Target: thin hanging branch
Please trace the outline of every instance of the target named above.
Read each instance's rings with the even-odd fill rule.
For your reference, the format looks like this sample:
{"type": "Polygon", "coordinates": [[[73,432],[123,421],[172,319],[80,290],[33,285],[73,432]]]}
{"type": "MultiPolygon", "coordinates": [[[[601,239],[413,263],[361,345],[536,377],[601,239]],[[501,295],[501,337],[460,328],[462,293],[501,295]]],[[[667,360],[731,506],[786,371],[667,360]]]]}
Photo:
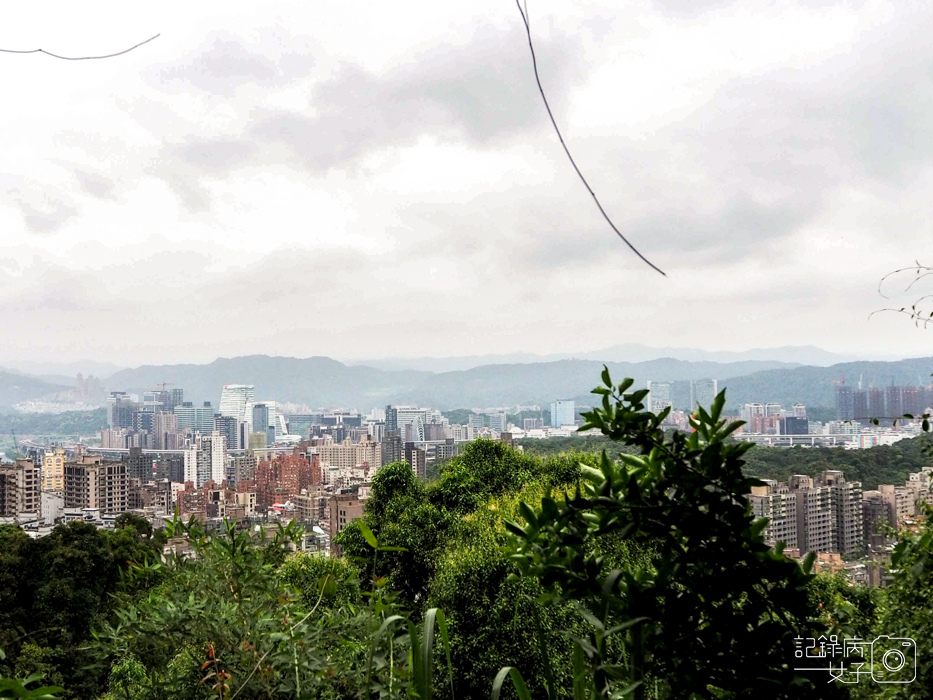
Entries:
{"type": "Polygon", "coordinates": [[[540,79],[531,34],[527,13],[523,8],[520,0],[516,0],[516,4],[522,17],[528,39],[536,82],[551,122],[563,148],[575,171],[591,196],[603,217],[612,229],[618,236],[640,259],[657,272],[666,277],[666,273],[650,261],[623,235],[610,218],[574,160],[567,146],[551,110],[540,79]]]}
{"type": "Polygon", "coordinates": [[[40,48],[31,50],[16,50],[0,48],[0,52],[18,54],[26,54],[41,53],[59,59],[72,61],[105,59],[123,55],[152,41],[161,35],[157,34],[148,39],[120,52],[106,55],[69,57],[50,52],[40,48]]]}
{"type": "MultiPolygon", "coordinates": [[[[882,308],[872,312],[869,316],[870,320],[876,313],[891,312],[907,315],[909,319],[914,321],[915,326],[926,328],[933,324],[933,303],[929,302],[933,298],[933,294],[924,294],[915,300],[910,306],[882,308]]],[[[917,261],[915,265],[898,269],[883,276],[879,282],[878,289],[879,295],[886,299],[892,299],[883,290],[884,284],[891,278],[906,272],[914,272],[913,280],[900,292],[905,293],[911,290],[918,281],[933,275],[933,266],[925,265],[917,261]]]]}

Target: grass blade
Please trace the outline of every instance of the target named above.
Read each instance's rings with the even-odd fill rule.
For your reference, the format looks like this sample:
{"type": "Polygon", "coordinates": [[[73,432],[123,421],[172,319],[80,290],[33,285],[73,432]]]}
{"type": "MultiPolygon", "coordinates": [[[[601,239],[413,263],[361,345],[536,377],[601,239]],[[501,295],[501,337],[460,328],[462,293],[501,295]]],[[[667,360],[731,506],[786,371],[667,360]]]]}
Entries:
{"type": "Polygon", "coordinates": [[[504,667],[499,671],[494,680],[493,686],[491,691],[490,700],[499,700],[501,693],[502,687],[505,682],[506,678],[510,677],[519,700],[531,700],[531,696],[525,683],[520,673],[517,668],[509,666],[510,667],[504,667]]]}

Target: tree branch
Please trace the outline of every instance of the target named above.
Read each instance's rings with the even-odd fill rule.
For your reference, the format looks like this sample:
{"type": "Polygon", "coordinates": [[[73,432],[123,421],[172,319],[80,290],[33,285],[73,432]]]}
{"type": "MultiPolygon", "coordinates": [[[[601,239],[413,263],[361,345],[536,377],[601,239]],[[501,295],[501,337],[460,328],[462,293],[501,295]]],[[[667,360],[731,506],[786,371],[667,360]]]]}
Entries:
{"type": "Polygon", "coordinates": [[[31,50],[16,50],[0,48],[0,52],[18,54],[25,54],[42,53],[58,59],[73,61],[88,60],[94,60],[110,58],[125,54],[158,38],[161,34],[156,34],[148,39],[120,52],[106,55],[70,57],[53,53],[40,48],[31,50]]]}
{"type": "Polygon", "coordinates": [[[647,259],[619,230],[608,215],[574,160],[566,144],[554,117],[545,94],[539,75],[527,13],[522,7],[520,0],[516,0],[516,4],[522,17],[528,39],[536,82],[551,122],[563,148],[575,171],[591,196],[603,217],[618,236],[643,262],[662,275],[667,276],[661,269],[647,259]]]}

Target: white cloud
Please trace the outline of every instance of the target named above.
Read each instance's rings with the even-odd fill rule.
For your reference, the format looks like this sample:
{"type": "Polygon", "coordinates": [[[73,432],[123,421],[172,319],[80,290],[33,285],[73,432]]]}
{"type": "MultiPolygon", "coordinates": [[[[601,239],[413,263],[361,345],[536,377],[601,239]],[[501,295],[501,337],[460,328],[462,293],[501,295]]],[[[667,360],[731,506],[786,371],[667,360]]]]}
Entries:
{"type": "Polygon", "coordinates": [[[46,7],[18,6],[0,31],[0,46],[85,54],[117,50],[161,30],[163,37],[119,59],[68,63],[41,56],[1,56],[7,107],[0,119],[0,146],[9,164],[0,179],[0,308],[18,333],[5,343],[5,359],[68,360],[86,357],[129,364],[192,360],[259,352],[343,357],[583,350],[621,342],[720,348],[813,343],[837,350],[922,355],[929,339],[900,318],[866,318],[885,302],[874,291],[880,275],[921,255],[929,231],[933,144],[928,127],[933,57],[925,32],[933,10],[893,2],[683,3],[534,3],[530,8],[542,78],[568,142],[603,203],[627,236],[670,275],[665,280],[642,265],[606,226],[566,161],[537,95],[517,12],[509,3],[371,5],[364,14],[342,3],[173,3],[130,11],[125,4],[62,5],[53,27],[46,7]]]}

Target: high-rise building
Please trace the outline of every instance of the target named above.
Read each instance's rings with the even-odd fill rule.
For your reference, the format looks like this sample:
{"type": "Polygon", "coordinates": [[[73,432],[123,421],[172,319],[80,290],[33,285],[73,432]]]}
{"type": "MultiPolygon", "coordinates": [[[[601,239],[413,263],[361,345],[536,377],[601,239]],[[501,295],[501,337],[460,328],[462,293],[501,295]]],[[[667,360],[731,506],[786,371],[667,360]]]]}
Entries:
{"type": "Polygon", "coordinates": [[[646,398],[646,406],[647,410],[653,413],[658,414],[667,408],[673,408],[673,388],[672,383],[667,382],[647,381],[648,396],[646,398]]]}
{"type": "Polygon", "coordinates": [[[311,429],[315,424],[320,425],[320,418],[311,414],[287,414],[285,417],[289,434],[298,435],[307,440],[311,429]]]}
{"type": "Polygon", "coordinates": [[[906,519],[911,517],[914,513],[915,506],[913,493],[905,485],[904,487],[887,484],[880,484],[878,490],[887,506],[887,510],[890,515],[890,523],[892,527],[898,528],[906,519]]]}
{"type": "Polygon", "coordinates": [[[204,402],[202,406],[195,406],[190,402],[185,402],[173,409],[177,419],[177,426],[179,431],[206,434],[212,432],[214,427],[214,411],[210,402],[204,402]]]}
{"type": "Polygon", "coordinates": [[[807,419],[807,415],[806,406],[800,403],[796,403],[793,407],[793,417],[799,419],[807,419]]]}
{"type": "Polygon", "coordinates": [[[885,393],[883,389],[879,388],[870,388],[868,391],[868,413],[870,418],[885,418],[887,415],[885,405],[885,393]]]}
{"type": "MultiPolygon", "coordinates": [[[[329,520],[329,534],[332,543],[335,536],[353,521],[363,516],[365,501],[361,500],[356,493],[350,494],[340,494],[331,496],[328,502],[329,520]]],[[[339,545],[332,544],[332,551],[339,557],[342,553],[339,545]]]]}
{"type": "MultiPolygon", "coordinates": [[[[492,413],[488,415],[490,429],[498,433],[506,432],[507,426],[507,414],[503,413],[492,413]]],[[[426,435],[425,440],[429,439],[426,435]]]]}
{"type": "Polygon", "coordinates": [[[404,442],[399,435],[397,430],[387,431],[382,442],[382,458],[383,464],[387,464],[402,461],[404,460],[404,442]]]}
{"type": "Polygon", "coordinates": [[[852,420],[854,417],[854,412],[852,388],[843,383],[836,386],[835,390],[836,400],[836,414],[838,420],[852,420]]]}
{"type": "Polygon", "coordinates": [[[270,436],[268,443],[273,445],[279,437],[288,433],[285,415],[279,411],[275,401],[267,400],[247,405],[247,420],[251,422],[250,431],[254,433],[264,432],[270,436]],[[271,434],[269,428],[273,429],[271,434]]]}
{"type": "Polygon", "coordinates": [[[827,470],[822,472],[819,482],[821,487],[829,489],[831,508],[835,522],[833,551],[837,551],[843,554],[850,554],[861,550],[864,545],[864,538],[861,482],[846,482],[842,471],[835,470],[827,470]]]}
{"type": "Polygon", "coordinates": [[[406,442],[405,447],[405,460],[411,467],[416,476],[423,479],[426,475],[427,457],[426,450],[418,446],[413,442],[406,442]]]}
{"type": "MultiPolygon", "coordinates": [[[[846,481],[841,471],[825,470],[817,480],[805,475],[794,475],[788,480],[787,491],[796,498],[797,544],[801,552],[837,552],[848,554],[860,551],[865,543],[863,494],[860,483],[846,481]]],[[[777,490],[772,487],[769,491],[773,493],[777,490]]],[[[760,511],[764,506],[758,505],[760,511]]]]}
{"type": "Polygon", "coordinates": [[[125,459],[127,476],[130,479],[136,479],[143,483],[152,481],[154,477],[153,472],[153,461],[152,456],[144,454],[140,447],[131,447],[128,454],[125,459]]]}
{"type": "Polygon", "coordinates": [[[523,430],[527,432],[531,430],[538,430],[543,428],[543,420],[539,418],[523,418],[523,430]]]}
{"type": "Polygon", "coordinates": [[[105,462],[98,456],[84,456],[74,462],[65,462],[65,488],[64,492],[65,508],[88,508],[99,509],[103,513],[120,513],[127,510],[128,485],[127,466],[124,462],[105,462]]]}
{"type": "Polygon", "coordinates": [[[231,450],[244,449],[240,442],[240,435],[239,426],[242,421],[237,416],[225,415],[219,413],[214,415],[214,430],[221,433],[226,439],[227,448],[231,450]]]}
{"type": "Polygon", "coordinates": [[[783,542],[787,548],[794,548],[798,547],[797,516],[797,496],[790,492],[787,485],[768,479],[763,479],[765,485],[752,487],[752,492],[748,497],[752,512],[757,517],[764,517],[770,519],[763,534],[766,543],[773,546],[778,542],[783,542]]]}
{"type": "Polygon", "coordinates": [[[0,465],[0,517],[14,517],[21,513],[41,513],[40,469],[30,459],[17,459],[13,465],[0,465]]]}
{"type": "Polygon", "coordinates": [[[408,406],[399,406],[395,408],[397,430],[404,441],[422,441],[425,439],[424,434],[424,425],[428,422],[425,409],[408,406]]]}
{"type": "Polygon", "coordinates": [[[254,397],[254,385],[236,384],[224,385],[219,408],[219,413],[225,416],[233,417],[242,420],[247,420],[247,405],[253,403],[254,397]]]}
{"type": "Polygon", "coordinates": [[[574,426],[576,421],[575,402],[572,400],[557,400],[550,405],[551,425],[553,427],[574,426]]]}
{"type": "Polygon", "coordinates": [[[896,418],[902,416],[904,412],[902,402],[902,388],[899,386],[891,385],[886,388],[886,407],[887,417],[892,418],[896,418]]]}
{"type": "Polygon", "coordinates": [[[158,480],[167,480],[171,482],[182,483],[185,481],[184,474],[184,467],[185,461],[184,454],[174,454],[170,455],[161,455],[158,459],[154,460],[154,478],[158,480]]]}
{"type": "Polygon", "coordinates": [[[747,403],[742,406],[739,411],[740,419],[750,425],[757,416],[763,418],[765,415],[765,408],[763,404],[759,403],[747,403]]]}
{"type": "Polygon", "coordinates": [[[852,416],[854,420],[866,420],[870,418],[869,407],[869,391],[861,389],[857,389],[851,392],[853,409],[852,416]]]}
{"type": "Polygon", "coordinates": [[[878,490],[863,491],[862,498],[863,531],[865,542],[869,542],[872,535],[878,532],[884,526],[897,527],[896,520],[888,502],[878,490]]]}
{"type": "Polygon", "coordinates": [[[383,465],[382,444],[368,439],[355,444],[349,441],[341,443],[326,443],[317,447],[317,452],[320,457],[323,469],[334,467],[340,469],[350,469],[366,465],[371,469],[378,469],[383,465]]]}
{"type": "Polygon", "coordinates": [[[381,421],[374,421],[367,423],[367,430],[372,439],[378,442],[382,442],[385,437],[385,423],[381,421]]]}
{"type": "Polygon", "coordinates": [[[256,468],[258,464],[258,458],[252,454],[244,454],[246,455],[229,456],[227,460],[227,479],[229,484],[238,484],[245,481],[253,481],[255,477],[256,468]]]}
{"type": "Polygon", "coordinates": [[[714,379],[699,379],[690,382],[690,411],[694,410],[698,405],[703,407],[708,410],[714,401],[718,392],[718,382],[714,379]]]}
{"type": "Polygon", "coordinates": [[[921,407],[921,390],[919,387],[905,386],[901,388],[901,407],[902,413],[897,415],[909,414],[915,416],[922,413],[923,407],[921,407]]]}
{"type": "Polygon", "coordinates": [[[173,413],[164,411],[154,414],[152,420],[152,449],[161,450],[178,449],[179,445],[178,440],[178,417],[173,413]]]}
{"type": "Polygon", "coordinates": [[[468,421],[467,425],[475,430],[478,430],[484,427],[484,419],[482,414],[471,413],[468,417],[468,421]]]}
{"type": "Polygon", "coordinates": [[[260,461],[257,465],[255,473],[257,504],[263,508],[269,508],[275,503],[279,503],[289,499],[293,495],[299,495],[302,489],[309,489],[315,480],[315,476],[312,464],[307,457],[300,454],[280,454],[271,459],[260,461]]]}
{"type": "Polygon", "coordinates": [[[168,392],[170,395],[170,400],[166,403],[165,408],[166,411],[173,411],[175,406],[182,405],[184,401],[184,393],[182,388],[176,388],[168,392]]]}
{"type": "Polygon", "coordinates": [[[57,448],[44,454],[42,458],[42,491],[55,491],[60,492],[64,490],[64,466],[66,457],[64,449],[57,448]]]}
{"type": "Polygon", "coordinates": [[[792,475],[788,482],[789,491],[796,496],[796,507],[798,546],[801,552],[834,552],[836,522],[832,508],[831,493],[828,488],[816,486],[812,478],[804,475],[792,475]]]}
{"type": "Polygon", "coordinates": [[[788,435],[807,435],[809,432],[809,422],[806,417],[800,418],[791,416],[781,419],[781,434],[788,435]]]}
{"type": "Polygon", "coordinates": [[[108,401],[108,428],[116,430],[133,427],[133,413],[137,411],[139,406],[127,392],[118,391],[114,391],[110,393],[108,401]]]}
{"type": "Polygon", "coordinates": [[[213,431],[208,434],[201,434],[194,445],[186,449],[184,455],[184,474],[185,482],[192,482],[197,489],[209,481],[213,481],[216,485],[221,485],[226,476],[226,438],[219,432],[213,431]]]}

